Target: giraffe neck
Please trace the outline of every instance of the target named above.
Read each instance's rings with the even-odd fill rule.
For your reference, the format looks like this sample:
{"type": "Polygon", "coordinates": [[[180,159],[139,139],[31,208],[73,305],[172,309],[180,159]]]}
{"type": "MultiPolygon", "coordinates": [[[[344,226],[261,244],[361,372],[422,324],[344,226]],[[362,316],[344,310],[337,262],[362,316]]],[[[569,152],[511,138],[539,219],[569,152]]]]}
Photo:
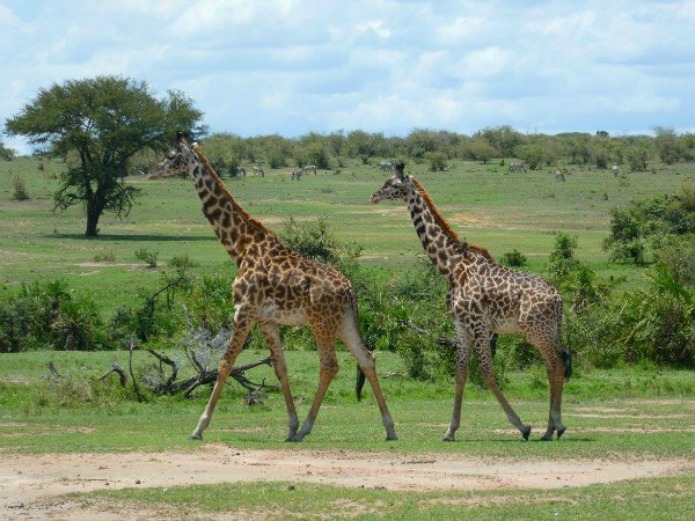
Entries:
{"type": "Polygon", "coordinates": [[[240,266],[245,257],[252,254],[250,249],[269,240],[273,242],[279,242],[275,234],[250,216],[236,201],[225,187],[218,175],[199,150],[194,150],[192,154],[192,159],[189,165],[189,172],[194,182],[198,194],[203,205],[203,212],[213,228],[218,238],[236,264],[240,266]]]}
{"type": "Polygon", "coordinates": [[[452,283],[459,278],[463,264],[464,256],[462,252],[462,245],[458,237],[440,213],[427,193],[417,180],[411,178],[410,188],[406,198],[407,204],[418,236],[428,256],[439,272],[443,275],[452,283]]]}

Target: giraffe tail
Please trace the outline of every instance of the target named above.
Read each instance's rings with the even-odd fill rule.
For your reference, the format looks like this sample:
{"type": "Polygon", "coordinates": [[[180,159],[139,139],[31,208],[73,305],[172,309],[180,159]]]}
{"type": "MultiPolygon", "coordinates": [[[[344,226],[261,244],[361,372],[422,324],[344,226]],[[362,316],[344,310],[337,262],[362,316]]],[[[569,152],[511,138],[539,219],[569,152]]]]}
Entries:
{"type": "Polygon", "coordinates": [[[357,400],[361,402],[362,395],[362,391],[366,378],[364,373],[358,365],[357,368],[357,376],[355,389],[356,393],[357,400]]]}
{"type": "Polygon", "coordinates": [[[564,376],[566,381],[569,380],[572,375],[573,371],[572,364],[572,359],[573,351],[570,349],[560,349],[560,356],[563,362],[564,366],[564,376]]]}
{"type": "MultiPolygon", "coordinates": [[[[357,297],[354,288],[350,288],[350,303],[356,329],[362,344],[367,350],[371,352],[373,351],[373,347],[368,345],[365,341],[359,326],[359,319],[357,297]]],[[[355,389],[357,400],[361,402],[362,394],[362,390],[365,384],[366,376],[362,370],[359,363],[357,365],[357,371],[355,389]]]]}

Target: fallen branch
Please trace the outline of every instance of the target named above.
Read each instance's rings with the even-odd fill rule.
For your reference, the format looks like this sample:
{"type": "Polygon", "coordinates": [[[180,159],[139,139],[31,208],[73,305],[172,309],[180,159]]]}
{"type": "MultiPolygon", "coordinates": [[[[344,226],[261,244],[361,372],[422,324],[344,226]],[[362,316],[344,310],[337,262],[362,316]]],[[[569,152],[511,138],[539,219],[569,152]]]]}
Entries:
{"type": "Polygon", "coordinates": [[[139,403],[147,400],[141,393],[136,379],[133,372],[133,367],[132,363],[133,355],[133,351],[138,347],[134,335],[131,338],[129,353],[129,369],[133,384],[133,387],[137,397],[139,403]]]}
{"type": "Polygon", "coordinates": [[[110,374],[114,373],[118,374],[120,382],[121,387],[126,387],[127,381],[127,375],[125,370],[115,359],[112,363],[112,368],[98,379],[103,382],[110,374]]]}
{"type": "MultiPolygon", "coordinates": [[[[432,332],[422,328],[409,321],[400,319],[396,319],[396,322],[409,328],[415,331],[420,334],[424,334],[434,336],[432,332]]],[[[458,343],[455,339],[447,337],[441,336],[437,336],[437,340],[438,344],[446,347],[450,347],[455,349],[458,347],[458,343]]]]}
{"type": "MultiPolygon", "coordinates": [[[[174,383],[164,391],[174,393],[183,391],[184,396],[188,397],[197,387],[207,384],[212,384],[218,379],[219,370],[202,370],[197,376],[184,381],[174,383]]],[[[234,367],[229,375],[246,389],[251,392],[268,387],[276,388],[273,386],[267,386],[264,381],[260,383],[255,383],[247,378],[244,373],[249,370],[262,365],[272,366],[271,357],[269,356],[261,360],[234,367]]]]}
{"type": "MultiPolygon", "coordinates": [[[[425,329],[421,328],[415,324],[409,321],[400,319],[396,319],[396,322],[413,330],[420,334],[424,334],[434,336],[434,333],[425,329]]],[[[441,336],[437,336],[437,343],[443,346],[458,349],[459,344],[455,338],[441,336]]],[[[489,340],[489,344],[493,359],[496,352],[496,347],[498,335],[497,333],[491,333],[489,340]]]]}

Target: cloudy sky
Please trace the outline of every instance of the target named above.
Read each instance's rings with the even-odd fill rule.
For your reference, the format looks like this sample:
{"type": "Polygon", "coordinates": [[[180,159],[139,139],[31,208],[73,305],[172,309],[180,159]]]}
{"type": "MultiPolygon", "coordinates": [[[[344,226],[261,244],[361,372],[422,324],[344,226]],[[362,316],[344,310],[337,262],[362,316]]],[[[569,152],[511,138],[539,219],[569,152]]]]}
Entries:
{"type": "MultiPolygon", "coordinates": [[[[651,133],[656,125],[682,132],[695,132],[695,0],[484,0],[182,0],[0,0],[0,123],[15,115],[45,87],[66,81],[113,74],[145,81],[159,98],[170,89],[182,90],[195,101],[211,131],[250,136],[277,133],[287,137],[358,129],[403,136],[416,127],[470,134],[486,127],[510,125],[523,133],[608,130],[612,135],[651,133]]],[[[1,136],[5,144],[24,152],[30,151],[24,142],[1,136]]]]}

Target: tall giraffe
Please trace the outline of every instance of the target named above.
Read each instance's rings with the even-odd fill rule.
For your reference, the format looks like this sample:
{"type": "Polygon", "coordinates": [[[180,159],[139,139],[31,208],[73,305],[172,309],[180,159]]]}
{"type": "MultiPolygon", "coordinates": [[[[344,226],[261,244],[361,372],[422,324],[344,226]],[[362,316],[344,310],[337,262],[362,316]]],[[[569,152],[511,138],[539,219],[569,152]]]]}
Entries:
{"type": "MultiPolygon", "coordinates": [[[[334,341],[339,337],[357,360],[359,367],[370,383],[379,406],[387,440],[397,440],[395,429],[377,378],[374,360],[364,343],[358,324],[356,294],[347,277],[331,267],[305,259],[282,243],[274,233],[249,215],[230,194],[197,145],[188,146],[183,134],[179,133],[174,147],[149,177],[155,178],[187,171],[194,183],[203,205],[203,212],[238,269],[232,288],[235,308],[233,334],[226,352],[220,363],[218,377],[206,407],[190,439],[200,439],[209,424],[222,390],[252,326],[258,322],[271,353],[272,364],[282,390],[289,418],[289,433],[286,441],[301,441],[311,431],[326,391],[339,370],[334,341]],[[303,325],[309,323],[320,359],[320,377],[316,394],[307,417],[300,429],[289,381],[278,324],[303,325]]],[[[358,398],[361,390],[362,378],[357,387],[358,398]]]]}
{"type": "Polygon", "coordinates": [[[448,282],[447,306],[454,322],[458,343],[456,366],[454,407],[444,441],[454,441],[455,433],[460,426],[462,397],[467,378],[471,346],[476,349],[481,373],[486,386],[492,390],[511,423],[519,429],[525,440],[529,437],[531,427],[523,424],[499,388],[493,374],[491,348],[497,333],[520,333],[540,351],[545,360],[550,384],[550,410],[547,430],[542,439],[551,440],[555,431],[558,438],[566,431],[561,419],[561,404],[564,379],[571,375],[571,352],[559,349],[558,343],[561,327],[563,306],[561,297],[555,288],[542,279],[533,275],[508,269],[495,262],[486,250],[460,240],[441,214],[426,191],[417,180],[404,174],[403,162],[395,164],[395,172],[372,197],[372,202],[377,203],[383,200],[403,200],[407,203],[416,231],[429,258],[448,282]]]}

